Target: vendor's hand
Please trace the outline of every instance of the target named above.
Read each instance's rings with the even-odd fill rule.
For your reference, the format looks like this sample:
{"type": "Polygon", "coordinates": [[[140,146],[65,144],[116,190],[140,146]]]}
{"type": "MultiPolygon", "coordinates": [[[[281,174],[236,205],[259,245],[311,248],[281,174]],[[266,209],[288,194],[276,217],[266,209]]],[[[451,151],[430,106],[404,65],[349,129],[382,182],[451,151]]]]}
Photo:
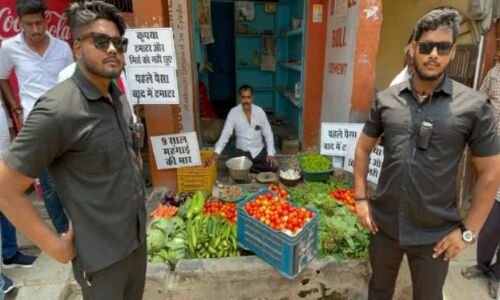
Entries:
{"type": "Polygon", "coordinates": [[[368,203],[368,201],[364,200],[360,201],[356,201],[356,210],[360,224],[374,234],[378,232],[378,228],[373,219],[371,213],[368,203]]]}
{"type": "Polygon", "coordinates": [[[465,249],[471,245],[463,241],[462,236],[461,229],[457,228],[444,237],[440,242],[438,242],[434,248],[433,258],[437,258],[444,253],[444,260],[447,261],[456,257],[465,249]]]}
{"type": "Polygon", "coordinates": [[[68,230],[66,233],[61,234],[57,241],[58,241],[47,253],[60,263],[67,263],[71,261],[76,255],[76,251],[74,245],[74,233],[71,221],[68,230]]]}
{"type": "Polygon", "coordinates": [[[214,152],[214,154],[211,159],[207,160],[204,164],[204,168],[205,167],[212,165],[213,163],[216,164],[218,160],[219,155],[218,154],[214,152]]]}
{"type": "Polygon", "coordinates": [[[270,165],[270,166],[274,168],[278,166],[278,162],[275,156],[269,156],[267,157],[267,161],[270,165]]]}

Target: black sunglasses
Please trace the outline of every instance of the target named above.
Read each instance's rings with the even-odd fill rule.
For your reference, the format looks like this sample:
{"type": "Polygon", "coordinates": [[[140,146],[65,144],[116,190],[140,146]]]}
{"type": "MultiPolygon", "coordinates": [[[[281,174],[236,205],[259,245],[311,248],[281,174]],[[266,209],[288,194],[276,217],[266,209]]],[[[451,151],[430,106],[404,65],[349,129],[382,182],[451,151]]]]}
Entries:
{"type": "Polygon", "coordinates": [[[76,40],[82,41],[90,37],[92,38],[95,48],[100,50],[107,51],[110,41],[114,47],[118,52],[123,53],[127,51],[128,39],[120,36],[112,37],[106,34],[93,32],[91,32],[83,35],[76,40]]]}
{"type": "Polygon", "coordinates": [[[438,55],[449,55],[453,46],[453,43],[447,42],[427,42],[423,41],[425,42],[418,42],[419,50],[420,53],[426,55],[430,54],[433,50],[435,47],[437,50],[438,55]]]}

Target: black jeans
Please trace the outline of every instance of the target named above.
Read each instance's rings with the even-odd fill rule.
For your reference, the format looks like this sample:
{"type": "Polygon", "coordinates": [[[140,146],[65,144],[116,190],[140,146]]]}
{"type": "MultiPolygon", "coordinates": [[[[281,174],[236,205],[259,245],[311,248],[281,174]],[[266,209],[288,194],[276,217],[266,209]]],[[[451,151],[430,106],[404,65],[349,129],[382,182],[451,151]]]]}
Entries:
{"type": "Polygon", "coordinates": [[[477,254],[477,262],[479,267],[490,277],[495,277],[497,280],[500,279],[500,202],[496,201],[495,202],[485,223],[478,237],[477,254]],[[496,252],[496,262],[492,262],[496,252]]]}
{"type": "Polygon", "coordinates": [[[236,151],[230,156],[234,157],[245,156],[251,160],[253,164],[250,170],[251,173],[270,172],[276,172],[278,168],[276,167],[272,167],[267,161],[267,156],[268,156],[266,148],[264,147],[262,151],[254,158],[252,158],[252,156],[250,152],[241,150],[242,149],[236,149],[236,151]]]}
{"type": "Polygon", "coordinates": [[[442,292],[448,270],[449,263],[443,260],[443,255],[435,259],[432,258],[434,245],[405,246],[401,246],[398,241],[392,239],[381,231],[376,234],[372,235],[369,249],[370,261],[372,268],[372,276],[369,285],[369,300],[388,300],[392,299],[394,293],[396,281],[404,253],[407,256],[411,274],[414,300],[442,300],[443,296],[442,292]]]}

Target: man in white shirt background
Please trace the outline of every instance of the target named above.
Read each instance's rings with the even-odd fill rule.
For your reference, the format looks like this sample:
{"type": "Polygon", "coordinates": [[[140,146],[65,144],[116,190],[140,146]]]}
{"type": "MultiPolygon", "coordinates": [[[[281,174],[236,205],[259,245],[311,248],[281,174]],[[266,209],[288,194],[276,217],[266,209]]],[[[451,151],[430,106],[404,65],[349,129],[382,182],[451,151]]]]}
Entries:
{"type": "Polygon", "coordinates": [[[220,156],[234,131],[236,138],[236,152],[231,156],[245,156],[252,160],[253,165],[250,171],[253,173],[272,171],[277,171],[278,163],[276,157],[276,151],[274,147],[274,139],[270,124],[263,109],[253,103],[253,88],[248,85],[244,85],[239,88],[240,104],[230,110],[228,115],[221,135],[215,146],[216,159],[220,156]]]}
{"type": "MultiPolygon", "coordinates": [[[[52,36],[47,30],[47,22],[45,16],[47,7],[42,0],[16,0],[16,11],[19,18],[19,24],[22,30],[19,34],[3,42],[0,48],[0,88],[8,105],[16,115],[20,126],[25,122],[39,97],[50,89],[56,84],[59,72],[65,67],[73,62],[72,51],[67,43],[52,36]],[[17,105],[12,88],[9,82],[9,75],[15,70],[18,81],[21,106],[17,105]]],[[[44,170],[40,177],[44,200],[47,211],[56,229],[60,233],[67,231],[68,227],[68,221],[48,171],[44,170]]],[[[35,258],[18,252],[15,229],[1,213],[0,218],[2,222],[3,248],[3,267],[31,266],[35,258]]]]}

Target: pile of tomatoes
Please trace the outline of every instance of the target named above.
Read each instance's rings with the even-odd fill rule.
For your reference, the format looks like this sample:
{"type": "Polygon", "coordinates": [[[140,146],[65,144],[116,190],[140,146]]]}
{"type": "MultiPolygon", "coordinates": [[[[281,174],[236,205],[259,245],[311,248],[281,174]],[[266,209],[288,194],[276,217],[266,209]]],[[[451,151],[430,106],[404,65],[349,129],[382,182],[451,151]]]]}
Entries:
{"type": "Polygon", "coordinates": [[[354,190],[352,189],[339,188],[330,192],[330,195],[333,199],[338,201],[342,203],[347,206],[349,210],[353,213],[356,213],[356,210],[354,196],[354,190]]]}
{"type": "Polygon", "coordinates": [[[276,196],[271,193],[266,193],[258,196],[244,205],[244,209],[251,216],[277,231],[282,231],[288,234],[293,235],[302,229],[308,221],[309,222],[314,217],[314,213],[304,208],[299,208],[292,205],[284,199],[276,196]]]}
{"type": "Polygon", "coordinates": [[[237,208],[236,203],[229,203],[218,200],[212,200],[214,201],[209,201],[204,204],[203,213],[209,215],[218,216],[223,217],[227,219],[229,223],[236,223],[237,217],[237,208]]]}
{"type": "Polygon", "coordinates": [[[288,200],[290,199],[290,196],[286,189],[285,189],[274,184],[270,184],[268,187],[269,190],[274,193],[278,195],[281,199],[288,200]]]}

